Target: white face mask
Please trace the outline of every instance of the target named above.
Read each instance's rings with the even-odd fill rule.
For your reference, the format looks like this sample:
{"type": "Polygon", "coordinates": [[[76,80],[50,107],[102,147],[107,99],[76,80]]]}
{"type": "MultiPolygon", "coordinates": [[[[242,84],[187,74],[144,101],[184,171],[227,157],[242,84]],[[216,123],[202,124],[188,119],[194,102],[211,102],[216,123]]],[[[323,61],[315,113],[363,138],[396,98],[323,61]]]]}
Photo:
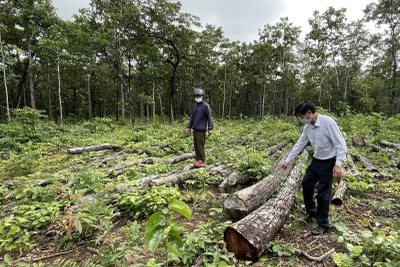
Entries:
{"type": "Polygon", "coordinates": [[[195,101],[198,103],[202,102],[202,97],[195,97],[195,101]]]}

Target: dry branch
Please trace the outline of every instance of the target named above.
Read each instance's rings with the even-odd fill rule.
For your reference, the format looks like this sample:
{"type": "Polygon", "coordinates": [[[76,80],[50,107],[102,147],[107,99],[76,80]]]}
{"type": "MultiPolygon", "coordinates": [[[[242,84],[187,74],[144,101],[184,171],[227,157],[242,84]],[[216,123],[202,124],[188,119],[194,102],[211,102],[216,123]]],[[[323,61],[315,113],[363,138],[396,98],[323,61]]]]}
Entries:
{"type": "Polygon", "coordinates": [[[249,260],[256,261],[262,255],[265,250],[265,244],[272,240],[287,220],[289,214],[294,202],[294,198],[296,191],[300,184],[301,178],[301,172],[303,164],[307,161],[308,156],[308,152],[304,150],[301,157],[298,162],[292,170],[287,178],[283,187],[276,196],[272,197],[263,205],[239,221],[235,222],[224,231],[224,239],[227,245],[228,250],[234,252],[237,258],[241,260],[249,260]]]}
{"type": "Polygon", "coordinates": [[[86,152],[96,151],[107,150],[121,150],[121,147],[111,144],[102,144],[100,145],[93,146],[81,147],[71,148],[67,150],[69,154],[80,154],[86,152]]]}
{"type": "Polygon", "coordinates": [[[327,257],[332,254],[335,250],[335,248],[333,248],[324,254],[318,257],[314,257],[310,255],[306,252],[298,249],[294,249],[295,253],[305,256],[306,258],[310,260],[315,261],[321,262],[322,261],[327,257]]]}

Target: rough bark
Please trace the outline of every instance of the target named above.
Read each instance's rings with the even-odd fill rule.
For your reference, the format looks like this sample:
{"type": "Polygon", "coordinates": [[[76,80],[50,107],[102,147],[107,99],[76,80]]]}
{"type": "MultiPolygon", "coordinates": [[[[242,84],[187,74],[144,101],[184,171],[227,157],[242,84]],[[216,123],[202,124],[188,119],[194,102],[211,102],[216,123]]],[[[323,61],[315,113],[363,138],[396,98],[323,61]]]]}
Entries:
{"type": "Polygon", "coordinates": [[[341,180],[332,198],[331,203],[337,205],[342,205],[346,190],[347,190],[347,182],[343,180],[341,180]]]}
{"type": "Polygon", "coordinates": [[[224,239],[227,245],[227,249],[235,253],[236,257],[240,260],[247,260],[256,261],[262,255],[265,250],[265,245],[274,238],[277,232],[279,231],[286,221],[294,203],[294,198],[296,191],[300,184],[302,167],[306,162],[308,158],[308,152],[304,150],[301,157],[295,167],[293,168],[285,182],[283,187],[276,196],[271,198],[263,205],[242,219],[234,223],[225,230],[224,235],[224,239]]]}
{"type": "Polygon", "coordinates": [[[96,151],[107,150],[121,150],[121,147],[111,144],[101,144],[101,145],[82,147],[72,148],[68,149],[68,153],[71,154],[80,154],[86,152],[96,151]]]}
{"type": "Polygon", "coordinates": [[[399,151],[400,151],[400,144],[395,143],[383,140],[380,140],[379,143],[386,146],[393,148],[399,151]]]}
{"type": "Polygon", "coordinates": [[[232,218],[237,220],[244,217],[260,206],[275,193],[279,186],[284,176],[288,175],[294,164],[290,163],[286,171],[278,167],[283,163],[290,151],[288,149],[281,157],[278,164],[273,173],[269,175],[263,179],[259,182],[253,185],[242,190],[236,192],[230,195],[225,199],[224,206],[224,211],[232,218]]]}
{"type": "Polygon", "coordinates": [[[278,144],[268,148],[267,151],[270,155],[275,153],[279,150],[281,149],[289,143],[286,141],[284,141],[278,144]]]}
{"type": "Polygon", "coordinates": [[[344,173],[350,176],[355,177],[356,177],[358,181],[360,181],[362,180],[362,176],[361,175],[357,169],[352,158],[350,154],[347,154],[347,160],[346,165],[344,169],[344,173]]]}
{"type": "Polygon", "coordinates": [[[168,164],[175,164],[183,161],[188,159],[195,158],[195,152],[191,152],[193,153],[188,153],[181,155],[169,158],[168,160],[168,164]]]}
{"type": "Polygon", "coordinates": [[[362,163],[364,168],[369,171],[372,172],[379,172],[379,170],[370,162],[369,162],[367,158],[363,156],[358,154],[356,157],[358,161],[362,163]]]}
{"type": "Polygon", "coordinates": [[[395,152],[391,149],[384,148],[375,144],[370,144],[371,150],[374,152],[382,152],[383,155],[388,156],[390,160],[396,160],[395,156],[393,155],[394,153],[395,152]]]}

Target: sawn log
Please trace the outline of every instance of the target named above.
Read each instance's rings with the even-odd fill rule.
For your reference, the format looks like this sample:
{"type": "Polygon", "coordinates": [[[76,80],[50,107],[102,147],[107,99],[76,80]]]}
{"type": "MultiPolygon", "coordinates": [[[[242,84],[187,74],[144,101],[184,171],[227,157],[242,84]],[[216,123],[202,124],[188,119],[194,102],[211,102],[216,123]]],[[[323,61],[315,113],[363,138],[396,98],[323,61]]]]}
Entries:
{"type": "Polygon", "coordinates": [[[297,163],[290,173],[282,188],[277,195],[271,198],[263,205],[242,219],[234,223],[225,230],[224,235],[224,239],[227,245],[227,249],[235,253],[236,257],[240,260],[247,260],[256,261],[262,255],[265,250],[265,245],[274,238],[276,234],[285,223],[292,208],[296,191],[300,184],[302,167],[306,162],[308,158],[308,153],[305,149],[297,163]]]}
{"type": "Polygon", "coordinates": [[[121,147],[111,144],[102,144],[100,145],[93,146],[81,147],[71,148],[67,150],[69,154],[80,154],[84,152],[98,151],[105,150],[121,150],[121,147]]]}
{"type": "Polygon", "coordinates": [[[337,205],[342,205],[343,203],[344,196],[347,189],[347,182],[342,179],[337,187],[337,188],[332,198],[331,203],[337,205]]]}
{"type": "Polygon", "coordinates": [[[267,176],[257,183],[253,185],[242,190],[236,192],[228,196],[225,200],[224,205],[224,209],[225,213],[229,215],[233,219],[238,220],[244,217],[259,207],[276,192],[280,184],[284,177],[288,175],[293,166],[292,162],[286,170],[280,169],[280,166],[286,158],[290,151],[291,150],[287,150],[280,158],[279,163],[277,163],[275,169],[273,173],[267,176]]]}

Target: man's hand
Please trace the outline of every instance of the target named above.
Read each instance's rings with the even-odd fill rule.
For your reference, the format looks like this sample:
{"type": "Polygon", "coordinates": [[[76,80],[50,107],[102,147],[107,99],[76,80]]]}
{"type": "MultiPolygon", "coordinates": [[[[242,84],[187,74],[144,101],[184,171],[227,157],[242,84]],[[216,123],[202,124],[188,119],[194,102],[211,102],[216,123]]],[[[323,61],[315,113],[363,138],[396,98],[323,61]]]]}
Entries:
{"type": "Polygon", "coordinates": [[[341,166],[337,165],[335,165],[333,169],[333,175],[335,180],[337,180],[341,178],[342,174],[342,170],[341,166]]]}
{"type": "Polygon", "coordinates": [[[212,130],[208,130],[208,134],[209,136],[214,132],[212,130]]]}
{"type": "Polygon", "coordinates": [[[288,167],[288,163],[287,162],[283,162],[280,167],[281,169],[286,170],[288,167]]]}
{"type": "Polygon", "coordinates": [[[186,130],[186,135],[190,135],[191,130],[192,129],[188,128],[186,130]]]}

